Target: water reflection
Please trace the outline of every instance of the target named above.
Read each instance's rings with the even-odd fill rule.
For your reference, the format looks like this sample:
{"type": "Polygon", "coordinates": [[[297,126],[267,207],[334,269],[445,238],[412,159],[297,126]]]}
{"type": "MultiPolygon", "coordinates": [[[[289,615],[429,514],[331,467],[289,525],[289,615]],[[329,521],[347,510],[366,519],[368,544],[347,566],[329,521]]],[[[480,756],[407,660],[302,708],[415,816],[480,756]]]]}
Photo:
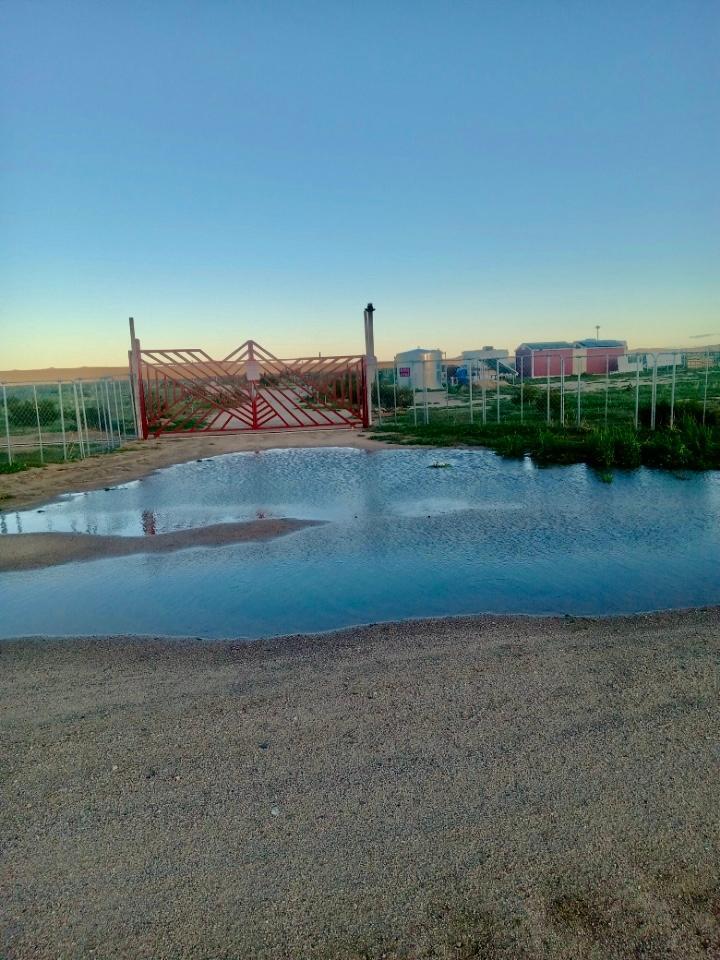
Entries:
{"type": "Polygon", "coordinates": [[[153,632],[207,636],[257,636],[402,617],[490,611],[536,613],[609,613],[720,602],[720,474],[694,474],[679,482],[673,475],[643,470],[616,474],[613,484],[603,484],[584,465],[539,470],[523,461],[503,461],[483,450],[394,450],[369,453],[344,449],[272,451],[232,455],[174,467],[115,489],[68,497],[40,512],[30,511],[0,515],[0,529],[5,536],[24,530],[67,530],[147,536],[200,525],[261,518],[293,517],[331,521],[278,540],[162,555],[124,557],[0,577],[0,633],[153,632]],[[446,470],[429,469],[438,456],[452,465],[446,470]],[[119,595],[133,597],[133,604],[117,603],[119,595]]]}

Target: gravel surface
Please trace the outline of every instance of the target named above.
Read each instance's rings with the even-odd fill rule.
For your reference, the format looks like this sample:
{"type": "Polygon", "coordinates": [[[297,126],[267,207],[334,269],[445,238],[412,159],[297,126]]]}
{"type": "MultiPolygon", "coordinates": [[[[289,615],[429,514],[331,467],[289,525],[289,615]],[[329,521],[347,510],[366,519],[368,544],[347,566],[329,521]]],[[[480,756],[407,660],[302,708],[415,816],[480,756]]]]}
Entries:
{"type": "Polygon", "coordinates": [[[0,908],[0,957],[15,958],[210,958],[278,960],[372,958],[504,958],[508,960],[720,958],[720,610],[713,609],[603,620],[482,617],[381,625],[312,637],[293,637],[247,645],[149,639],[16,640],[0,643],[0,701],[3,705],[0,908]]]}

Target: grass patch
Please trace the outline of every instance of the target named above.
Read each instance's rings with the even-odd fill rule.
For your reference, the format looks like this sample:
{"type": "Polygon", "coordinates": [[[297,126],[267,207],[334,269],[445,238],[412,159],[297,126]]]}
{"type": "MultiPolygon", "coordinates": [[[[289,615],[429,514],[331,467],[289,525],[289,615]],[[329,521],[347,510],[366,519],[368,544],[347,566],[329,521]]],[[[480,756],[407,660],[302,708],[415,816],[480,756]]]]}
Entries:
{"type": "Polygon", "coordinates": [[[642,427],[636,431],[633,425],[564,427],[560,425],[507,423],[489,424],[452,423],[447,420],[422,424],[399,422],[375,427],[373,435],[378,439],[399,443],[409,443],[432,446],[482,446],[492,449],[502,456],[514,458],[529,456],[540,465],[586,463],[594,467],[603,475],[614,468],[633,469],[642,465],[667,469],[686,470],[720,469],[720,428],[699,423],[692,417],[680,419],[673,427],[666,426],[653,431],[642,427]]]}

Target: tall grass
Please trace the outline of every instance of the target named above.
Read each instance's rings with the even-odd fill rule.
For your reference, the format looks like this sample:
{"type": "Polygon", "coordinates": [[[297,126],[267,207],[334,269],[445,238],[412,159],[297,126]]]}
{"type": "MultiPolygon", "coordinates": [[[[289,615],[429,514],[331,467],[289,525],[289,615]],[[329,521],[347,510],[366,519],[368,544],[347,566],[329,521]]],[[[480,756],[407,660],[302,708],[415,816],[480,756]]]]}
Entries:
{"type": "Polygon", "coordinates": [[[407,423],[381,425],[375,428],[377,437],[394,442],[441,446],[472,445],[488,447],[503,456],[516,458],[528,455],[537,463],[546,465],[584,462],[602,471],[617,468],[633,469],[642,465],[670,469],[720,469],[720,429],[698,423],[693,417],[683,417],[673,428],[662,427],[653,431],[643,428],[636,431],[632,425],[568,427],[558,425],[509,423],[479,424],[441,422],[415,425],[407,423]]]}

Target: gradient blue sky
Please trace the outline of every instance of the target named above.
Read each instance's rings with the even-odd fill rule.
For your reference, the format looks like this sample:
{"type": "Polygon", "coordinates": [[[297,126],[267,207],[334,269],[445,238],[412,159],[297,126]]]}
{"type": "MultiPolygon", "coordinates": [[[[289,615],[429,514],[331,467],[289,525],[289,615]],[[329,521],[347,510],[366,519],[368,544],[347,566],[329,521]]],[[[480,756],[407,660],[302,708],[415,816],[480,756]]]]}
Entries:
{"type": "Polygon", "coordinates": [[[0,3],[1,217],[0,368],[125,361],[128,315],[134,314],[144,346],[205,346],[221,356],[250,336],[280,355],[360,351],[363,305],[375,301],[378,355],[422,344],[454,352],[488,343],[512,347],[523,340],[587,337],[601,324],[601,336],[626,338],[635,346],[685,343],[690,335],[720,330],[720,3],[684,1],[564,2],[243,2],[13,2],[0,3]]]}

